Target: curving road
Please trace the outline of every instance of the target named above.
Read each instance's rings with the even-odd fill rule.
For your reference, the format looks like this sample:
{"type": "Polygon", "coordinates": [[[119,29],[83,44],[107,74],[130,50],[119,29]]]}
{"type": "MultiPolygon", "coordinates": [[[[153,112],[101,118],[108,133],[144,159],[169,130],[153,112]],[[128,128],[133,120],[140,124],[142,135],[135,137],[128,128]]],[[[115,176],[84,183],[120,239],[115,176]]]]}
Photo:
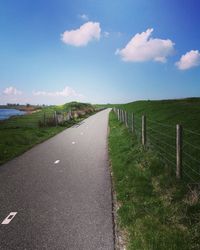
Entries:
{"type": "Polygon", "coordinates": [[[25,249],[29,250],[36,249],[41,250],[45,249],[68,250],[85,250],[96,249],[114,250],[114,245],[112,211],[111,184],[108,163],[107,141],[109,108],[96,114],[86,119],[80,124],[66,130],[46,141],[36,146],[22,155],[7,163],[0,167],[0,250],[20,250],[25,249]]]}

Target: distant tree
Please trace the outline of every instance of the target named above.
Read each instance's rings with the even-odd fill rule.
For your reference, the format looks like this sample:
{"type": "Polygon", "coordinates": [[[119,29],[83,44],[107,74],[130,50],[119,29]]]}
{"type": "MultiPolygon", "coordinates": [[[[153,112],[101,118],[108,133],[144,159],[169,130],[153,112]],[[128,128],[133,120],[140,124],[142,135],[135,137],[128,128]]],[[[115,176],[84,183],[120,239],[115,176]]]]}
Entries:
{"type": "Polygon", "coordinates": [[[6,105],[10,107],[17,106],[17,104],[13,103],[7,103],[6,105]]]}

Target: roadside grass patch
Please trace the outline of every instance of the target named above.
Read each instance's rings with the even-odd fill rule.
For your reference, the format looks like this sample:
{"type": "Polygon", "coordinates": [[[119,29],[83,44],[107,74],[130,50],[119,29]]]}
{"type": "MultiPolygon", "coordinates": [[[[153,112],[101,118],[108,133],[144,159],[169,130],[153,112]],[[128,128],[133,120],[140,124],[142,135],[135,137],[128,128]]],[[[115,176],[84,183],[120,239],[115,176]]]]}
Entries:
{"type": "Polygon", "coordinates": [[[7,161],[21,154],[29,149],[35,145],[42,142],[47,139],[51,137],[64,130],[66,128],[64,127],[53,127],[49,128],[14,128],[10,129],[10,128],[6,129],[6,128],[1,130],[0,137],[0,164],[2,164],[7,161]]]}
{"type": "Polygon", "coordinates": [[[190,203],[192,195],[188,187],[176,181],[168,165],[163,163],[152,149],[144,149],[139,145],[135,136],[129,132],[125,126],[118,121],[115,114],[111,111],[109,122],[110,129],[109,140],[109,153],[112,166],[113,175],[113,183],[117,198],[117,202],[119,207],[117,214],[118,227],[123,231],[128,231],[127,246],[128,249],[154,250],[176,250],[200,249],[200,204],[198,199],[190,203]]]}
{"type": "MultiPolygon", "coordinates": [[[[51,105],[53,106],[42,107],[36,112],[35,112],[21,116],[15,116],[8,118],[10,119],[0,121],[0,165],[6,162],[21,154],[31,148],[35,145],[42,142],[46,140],[67,128],[72,126],[80,122],[96,112],[93,105],[87,103],[71,102],[63,105],[57,106],[51,105]],[[74,117],[68,121],[63,122],[63,123],[56,126],[55,125],[54,115],[56,110],[57,114],[64,112],[69,112],[69,110],[74,112],[83,111],[85,112],[79,117],[74,117]]],[[[15,108],[19,108],[18,106],[15,108]]]]}

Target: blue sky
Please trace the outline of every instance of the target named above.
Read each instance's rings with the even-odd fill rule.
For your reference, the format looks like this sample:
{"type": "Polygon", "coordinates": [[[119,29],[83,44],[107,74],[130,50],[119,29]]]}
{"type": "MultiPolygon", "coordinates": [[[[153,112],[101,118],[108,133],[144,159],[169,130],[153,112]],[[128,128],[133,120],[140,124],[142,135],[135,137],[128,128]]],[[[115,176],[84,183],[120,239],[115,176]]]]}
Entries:
{"type": "Polygon", "coordinates": [[[0,6],[0,103],[14,102],[40,104],[61,104],[73,100],[77,100],[95,103],[123,103],[143,99],[158,99],[179,98],[200,95],[200,32],[199,28],[200,18],[199,14],[200,4],[199,0],[184,0],[180,1],[168,0],[117,0],[113,1],[103,0],[70,1],[64,0],[2,0],[0,6]]]}

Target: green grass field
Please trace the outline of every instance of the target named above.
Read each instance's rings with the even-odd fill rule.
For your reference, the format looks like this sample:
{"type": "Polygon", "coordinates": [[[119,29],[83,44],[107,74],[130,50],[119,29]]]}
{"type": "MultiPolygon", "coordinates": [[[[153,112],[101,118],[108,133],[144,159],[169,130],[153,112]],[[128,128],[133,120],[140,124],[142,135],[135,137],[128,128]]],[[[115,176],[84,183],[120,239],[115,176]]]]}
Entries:
{"type": "MultiPolygon", "coordinates": [[[[44,116],[47,120],[49,118],[53,119],[54,112],[62,112],[72,110],[80,110],[92,108],[91,104],[72,102],[63,105],[57,106],[53,106],[45,107],[38,111],[34,113],[16,117],[11,117],[10,119],[0,122],[0,165],[10,160],[26,151],[35,145],[53,136],[76,123],[82,120],[83,118],[76,119],[66,122],[60,126],[55,126],[53,123],[47,126],[43,126],[44,116]]],[[[89,115],[88,113],[84,118],[88,117],[89,115]]]]}
{"type": "Polygon", "coordinates": [[[119,211],[120,222],[123,228],[127,228],[130,235],[130,240],[129,245],[130,249],[200,249],[199,240],[199,227],[200,211],[199,196],[200,170],[199,164],[200,160],[200,98],[191,98],[179,100],[147,101],[139,101],[122,105],[116,105],[116,107],[124,109],[128,112],[128,117],[129,129],[131,126],[131,114],[134,113],[135,137],[125,127],[121,125],[112,114],[110,122],[111,131],[110,138],[110,153],[113,166],[116,187],[119,201],[122,205],[119,211]],[[176,124],[182,124],[183,128],[183,178],[179,183],[175,178],[176,160],[176,124]],[[141,119],[142,115],[146,115],[147,121],[147,149],[145,152],[141,147],[141,119]]]}
{"type": "Polygon", "coordinates": [[[176,162],[176,124],[181,124],[183,127],[183,180],[187,183],[192,183],[199,182],[200,178],[200,166],[199,168],[200,157],[200,98],[191,98],[187,99],[174,100],[152,101],[140,101],[118,106],[124,109],[129,113],[129,127],[131,122],[131,113],[133,112],[135,116],[135,126],[139,141],[141,137],[141,116],[146,114],[147,120],[147,142],[150,147],[153,147],[153,150],[157,152],[163,162],[167,162],[169,167],[175,174],[176,162]]]}
{"type": "MultiPolygon", "coordinates": [[[[117,200],[119,208],[118,213],[118,223],[121,231],[125,232],[128,249],[141,250],[179,250],[200,249],[200,225],[199,221],[200,209],[200,203],[198,200],[198,194],[197,190],[189,190],[187,185],[183,182],[178,182],[175,177],[168,164],[162,160],[157,152],[156,148],[148,147],[145,151],[142,147],[137,137],[133,134],[121,123],[117,119],[116,115],[112,112],[110,115],[109,153],[112,166],[113,176],[113,181],[117,196],[117,200]]],[[[198,121],[198,107],[192,108],[197,105],[192,103],[182,102],[140,102],[124,105],[124,108],[139,115],[146,113],[151,119],[173,125],[180,121],[192,129],[199,128],[195,124],[191,125],[189,121],[193,117],[194,121],[198,121]],[[174,116],[178,117],[177,121],[174,116]],[[180,105],[180,110],[177,109],[180,105]],[[188,111],[188,116],[185,115],[188,111]]]]}
{"type": "Polygon", "coordinates": [[[65,127],[61,127],[39,128],[26,128],[22,127],[24,128],[11,128],[0,130],[0,164],[2,164],[7,161],[21,154],[29,149],[35,145],[51,137],[65,129],[65,127]]]}
{"type": "Polygon", "coordinates": [[[178,123],[182,124],[185,127],[189,129],[200,133],[200,128],[199,124],[200,120],[200,98],[189,98],[187,99],[172,100],[146,101],[138,101],[130,103],[123,105],[119,105],[123,108],[130,112],[134,112],[137,116],[141,116],[142,114],[146,114],[148,118],[152,120],[170,125],[174,125],[178,123]]]}

